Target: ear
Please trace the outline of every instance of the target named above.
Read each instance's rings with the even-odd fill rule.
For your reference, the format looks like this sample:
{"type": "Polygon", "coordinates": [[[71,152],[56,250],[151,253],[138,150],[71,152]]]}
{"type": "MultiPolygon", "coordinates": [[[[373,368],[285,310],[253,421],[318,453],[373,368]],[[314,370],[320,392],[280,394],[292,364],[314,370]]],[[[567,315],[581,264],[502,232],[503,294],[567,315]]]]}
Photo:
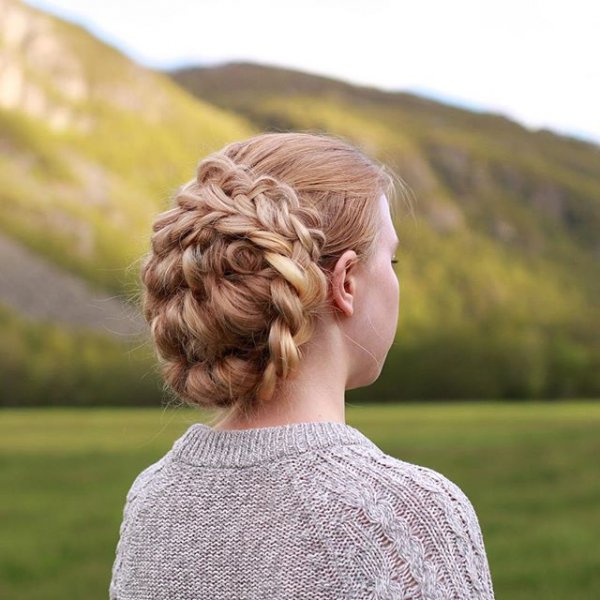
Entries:
{"type": "Polygon", "coordinates": [[[331,280],[331,293],[333,305],[338,309],[346,316],[352,316],[354,309],[354,300],[356,292],[356,283],[354,275],[354,265],[356,264],[357,254],[352,250],[347,250],[339,258],[333,270],[331,280]]]}

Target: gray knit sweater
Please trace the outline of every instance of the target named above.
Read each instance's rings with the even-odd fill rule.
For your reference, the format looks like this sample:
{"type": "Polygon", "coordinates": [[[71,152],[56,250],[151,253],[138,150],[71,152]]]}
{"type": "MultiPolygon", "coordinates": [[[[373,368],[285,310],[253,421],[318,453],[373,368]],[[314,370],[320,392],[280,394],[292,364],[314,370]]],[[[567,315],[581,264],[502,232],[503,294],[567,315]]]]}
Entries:
{"type": "Polygon", "coordinates": [[[494,593],[480,526],[472,504],[457,485],[433,469],[408,463],[385,454],[371,440],[349,424],[330,422],[311,422],[256,429],[220,431],[201,423],[193,423],[162,458],[145,469],[135,478],[126,499],[110,584],[110,600],[249,600],[253,599],[434,600],[494,599],[494,593]]]}

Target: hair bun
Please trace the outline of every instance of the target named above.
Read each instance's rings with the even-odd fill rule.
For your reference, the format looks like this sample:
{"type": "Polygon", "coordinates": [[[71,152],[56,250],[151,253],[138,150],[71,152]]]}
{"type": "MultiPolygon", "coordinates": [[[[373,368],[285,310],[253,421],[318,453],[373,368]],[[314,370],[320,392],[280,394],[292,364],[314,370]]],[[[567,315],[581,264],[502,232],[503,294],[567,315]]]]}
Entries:
{"type": "Polygon", "coordinates": [[[365,255],[372,244],[377,226],[372,202],[385,184],[380,171],[353,147],[326,136],[291,134],[264,134],[226,147],[199,162],[195,178],[177,190],[172,208],[158,215],[152,227],[151,249],[141,267],[143,314],[149,323],[165,382],[179,397],[192,404],[208,407],[237,407],[246,413],[273,396],[277,382],[293,375],[302,357],[301,347],[311,338],[317,317],[327,304],[328,280],[321,261],[325,252],[331,257],[347,247],[354,247],[359,255],[365,255]],[[348,203],[346,191],[351,183],[357,194],[354,203],[348,203]]]}

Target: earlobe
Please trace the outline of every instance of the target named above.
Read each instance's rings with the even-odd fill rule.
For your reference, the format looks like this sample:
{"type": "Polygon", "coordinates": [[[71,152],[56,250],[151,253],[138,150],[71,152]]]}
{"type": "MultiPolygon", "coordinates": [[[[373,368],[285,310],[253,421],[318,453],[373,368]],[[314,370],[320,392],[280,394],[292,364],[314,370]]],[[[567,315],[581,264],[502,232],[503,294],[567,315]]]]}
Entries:
{"type": "Polygon", "coordinates": [[[346,305],[347,315],[352,316],[354,308],[354,300],[355,290],[354,279],[353,275],[349,275],[346,272],[346,277],[344,283],[345,298],[347,306],[346,305]]]}
{"type": "Polygon", "coordinates": [[[333,298],[335,306],[346,316],[352,316],[353,312],[353,285],[345,279],[342,281],[338,280],[338,284],[333,286],[333,298]]]}
{"type": "Polygon", "coordinates": [[[346,251],[340,258],[334,270],[333,277],[333,298],[335,306],[343,313],[347,316],[352,316],[354,308],[355,284],[354,275],[350,273],[355,262],[356,254],[354,251],[346,251]]]}

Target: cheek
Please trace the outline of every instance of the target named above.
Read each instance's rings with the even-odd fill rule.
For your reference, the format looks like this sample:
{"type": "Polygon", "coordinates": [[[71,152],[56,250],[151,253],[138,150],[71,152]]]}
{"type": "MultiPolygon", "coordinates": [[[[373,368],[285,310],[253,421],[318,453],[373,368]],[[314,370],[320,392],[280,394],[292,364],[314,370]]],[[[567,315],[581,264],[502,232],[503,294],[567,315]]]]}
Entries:
{"type": "Polygon", "coordinates": [[[394,265],[390,264],[389,266],[390,278],[394,287],[398,290],[399,290],[399,279],[394,265]]]}
{"type": "Polygon", "coordinates": [[[391,300],[393,304],[397,307],[399,303],[400,287],[400,282],[398,276],[392,265],[390,268],[391,272],[390,279],[390,286],[392,298],[391,300]]]}
{"type": "Polygon", "coordinates": [[[377,293],[384,297],[386,302],[391,309],[398,303],[399,289],[399,283],[398,278],[393,265],[388,261],[382,266],[380,278],[382,286],[377,293]]]}

